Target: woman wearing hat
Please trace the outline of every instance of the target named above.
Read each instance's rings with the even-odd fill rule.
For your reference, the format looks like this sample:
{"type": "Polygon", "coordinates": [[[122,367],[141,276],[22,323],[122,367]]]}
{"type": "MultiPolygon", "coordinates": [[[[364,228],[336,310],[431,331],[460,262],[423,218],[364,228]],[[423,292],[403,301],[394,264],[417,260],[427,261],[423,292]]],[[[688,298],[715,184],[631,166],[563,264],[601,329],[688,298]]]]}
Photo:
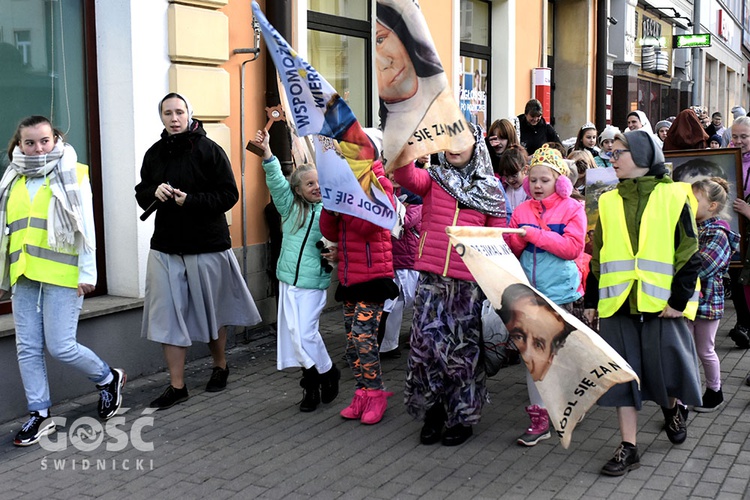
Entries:
{"type": "Polygon", "coordinates": [[[706,149],[708,146],[708,141],[709,137],[700,121],[699,117],[693,109],[689,108],[680,112],[675,119],[672,124],[663,145],[663,151],[677,151],[689,149],[706,149]]]}
{"type": "Polygon", "coordinates": [[[689,195],[690,185],[672,181],[664,164],[664,156],[651,134],[638,130],[616,135],[611,158],[619,181],[617,188],[601,195],[599,199],[599,219],[593,237],[593,253],[585,300],[587,318],[593,322],[597,311],[600,319],[600,335],[632,366],[641,381],[616,385],[600,398],[599,405],[616,407],[622,442],[611,459],[601,469],[602,474],[618,477],[639,466],[636,438],[638,413],[644,401],[653,401],[661,406],[665,419],[665,430],[670,441],[676,445],[684,442],[687,435],[687,408],[677,403],[700,405],[702,400],[700,378],[694,341],[683,317],[694,319],[698,304],[697,279],[701,264],[698,248],[698,233],[689,195]]]}

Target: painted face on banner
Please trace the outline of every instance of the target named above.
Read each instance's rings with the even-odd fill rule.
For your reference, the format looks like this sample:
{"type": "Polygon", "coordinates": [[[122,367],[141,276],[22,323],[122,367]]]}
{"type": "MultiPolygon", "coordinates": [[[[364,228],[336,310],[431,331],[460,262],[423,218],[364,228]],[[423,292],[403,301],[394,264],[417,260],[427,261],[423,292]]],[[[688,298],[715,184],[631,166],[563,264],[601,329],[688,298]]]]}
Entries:
{"type": "Polygon", "coordinates": [[[553,343],[557,336],[564,334],[565,324],[560,316],[546,307],[540,306],[530,297],[522,297],[514,301],[511,307],[511,318],[506,326],[509,332],[509,337],[520,353],[534,381],[541,381],[548,371],[554,358],[553,343]]]}
{"type": "Polygon", "coordinates": [[[376,67],[379,97],[387,103],[393,103],[405,100],[415,95],[418,87],[418,80],[414,66],[404,45],[395,32],[377,22],[376,27],[376,67]]]}

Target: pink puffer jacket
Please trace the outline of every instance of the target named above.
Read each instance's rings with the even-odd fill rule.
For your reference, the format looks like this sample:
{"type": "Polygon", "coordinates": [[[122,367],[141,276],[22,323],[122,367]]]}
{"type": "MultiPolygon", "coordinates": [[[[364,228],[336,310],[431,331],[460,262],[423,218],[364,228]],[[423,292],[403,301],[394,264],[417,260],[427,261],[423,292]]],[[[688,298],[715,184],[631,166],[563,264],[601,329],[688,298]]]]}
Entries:
{"type": "MultiPolygon", "coordinates": [[[[341,284],[348,287],[359,283],[363,283],[379,278],[394,278],[391,235],[390,231],[374,224],[359,218],[343,214],[335,215],[327,210],[323,210],[320,217],[320,228],[323,236],[333,242],[338,242],[338,277],[341,284]]],[[[382,165],[379,161],[373,165],[373,169],[393,204],[393,187],[390,181],[385,177],[382,165]]]]}
{"type": "Polygon", "coordinates": [[[476,281],[450,243],[445,228],[451,226],[507,227],[506,217],[495,217],[483,214],[477,210],[466,208],[459,208],[458,202],[436,182],[430,176],[427,170],[417,168],[412,163],[394,171],[395,180],[407,189],[423,198],[422,217],[422,231],[414,269],[467,281],[476,281]]]}

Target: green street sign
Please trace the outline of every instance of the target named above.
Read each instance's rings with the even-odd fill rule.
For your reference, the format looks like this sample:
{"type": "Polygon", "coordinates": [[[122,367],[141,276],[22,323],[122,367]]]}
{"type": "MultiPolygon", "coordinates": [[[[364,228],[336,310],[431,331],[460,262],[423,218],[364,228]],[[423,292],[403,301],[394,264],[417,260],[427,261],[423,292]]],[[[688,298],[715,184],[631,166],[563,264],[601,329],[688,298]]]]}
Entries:
{"type": "Polygon", "coordinates": [[[704,34],[673,35],[673,48],[684,48],[707,47],[711,46],[711,33],[706,33],[704,34]]]}

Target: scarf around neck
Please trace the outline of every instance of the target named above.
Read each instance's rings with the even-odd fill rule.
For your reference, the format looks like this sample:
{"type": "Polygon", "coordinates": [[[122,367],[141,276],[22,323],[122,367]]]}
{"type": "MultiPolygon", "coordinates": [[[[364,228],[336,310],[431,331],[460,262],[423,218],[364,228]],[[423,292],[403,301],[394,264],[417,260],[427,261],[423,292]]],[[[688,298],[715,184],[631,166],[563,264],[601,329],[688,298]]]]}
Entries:
{"type": "MultiPolygon", "coordinates": [[[[93,244],[87,240],[83,232],[83,220],[81,195],[76,172],[77,156],[74,149],[59,139],[51,152],[45,155],[33,156],[24,155],[18,146],[14,149],[11,162],[0,180],[0,222],[7,225],[7,216],[9,195],[16,182],[24,177],[30,178],[47,177],[52,194],[48,212],[48,243],[53,250],[79,253],[85,250],[93,250],[93,244]]],[[[4,230],[0,236],[0,288],[8,290],[9,281],[9,263],[8,258],[9,238],[4,230]]]]}
{"type": "Polygon", "coordinates": [[[471,158],[467,164],[462,168],[455,167],[448,162],[443,152],[439,153],[440,164],[431,166],[429,170],[430,175],[445,191],[462,204],[481,213],[496,217],[506,217],[505,198],[499,182],[494,173],[489,155],[479,127],[473,127],[475,141],[474,150],[471,158]]]}

